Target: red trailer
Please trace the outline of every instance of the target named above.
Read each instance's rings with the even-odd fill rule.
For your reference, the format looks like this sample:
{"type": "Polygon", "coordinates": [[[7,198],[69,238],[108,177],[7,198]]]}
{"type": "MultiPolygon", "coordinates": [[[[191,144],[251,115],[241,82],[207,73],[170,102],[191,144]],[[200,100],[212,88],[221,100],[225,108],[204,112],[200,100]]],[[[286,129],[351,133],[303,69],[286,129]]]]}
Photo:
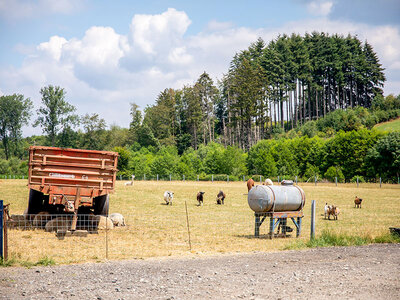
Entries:
{"type": "Polygon", "coordinates": [[[83,208],[97,215],[101,215],[108,216],[109,204],[109,194],[114,192],[117,168],[118,153],[114,152],[74,149],[66,149],[53,147],[31,146],[29,150],[29,170],[28,187],[30,188],[27,214],[36,214],[42,211],[55,214],[64,212],[77,214],[79,208],[83,208]]]}

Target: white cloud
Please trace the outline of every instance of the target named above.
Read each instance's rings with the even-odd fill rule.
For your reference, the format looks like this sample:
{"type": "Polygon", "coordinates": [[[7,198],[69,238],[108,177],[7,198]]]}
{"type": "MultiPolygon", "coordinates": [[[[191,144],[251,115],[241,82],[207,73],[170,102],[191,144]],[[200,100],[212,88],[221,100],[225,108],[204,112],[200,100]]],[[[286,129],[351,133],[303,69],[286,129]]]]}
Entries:
{"type": "Polygon", "coordinates": [[[34,1],[20,0],[0,0],[0,16],[8,20],[16,20],[24,18],[35,17],[52,14],[69,14],[82,9],[85,3],[85,0],[38,0],[34,1]]]}
{"type": "MultiPolygon", "coordinates": [[[[67,100],[77,107],[80,114],[97,112],[110,124],[116,123],[121,126],[129,126],[129,102],[135,102],[143,109],[148,105],[153,104],[159,92],[168,87],[181,88],[186,84],[193,84],[202,72],[207,71],[213,79],[221,78],[228,70],[230,61],[235,53],[245,49],[260,36],[267,42],[279,34],[296,32],[302,35],[306,32],[319,31],[333,33],[358,35],[361,40],[368,40],[378,54],[385,69],[388,79],[384,93],[400,93],[400,34],[398,28],[390,26],[372,26],[347,22],[330,21],[324,18],[288,23],[281,27],[270,29],[263,28],[255,29],[242,27],[224,26],[214,23],[198,34],[186,36],[188,27],[191,21],[185,12],[170,9],[159,15],[135,15],[132,20],[129,33],[124,35],[117,34],[113,28],[96,26],[89,28],[81,39],[73,38],[68,40],[59,36],[51,36],[48,41],[39,44],[28,53],[21,67],[0,70],[0,90],[6,94],[21,93],[33,100],[37,108],[40,104],[40,88],[49,84],[58,85],[67,90],[67,100]]],[[[26,134],[32,134],[31,129],[25,129],[26,134]]]]}
{"type": "Polygon", "coordinates": [[[316,0],[318,1],[313,1],[307,4],[307,11],[313,15],[320,16],[327,16],[329,15],[331,11],[333,6],[333,2],[331,1],[320,1],[316,0]]]}

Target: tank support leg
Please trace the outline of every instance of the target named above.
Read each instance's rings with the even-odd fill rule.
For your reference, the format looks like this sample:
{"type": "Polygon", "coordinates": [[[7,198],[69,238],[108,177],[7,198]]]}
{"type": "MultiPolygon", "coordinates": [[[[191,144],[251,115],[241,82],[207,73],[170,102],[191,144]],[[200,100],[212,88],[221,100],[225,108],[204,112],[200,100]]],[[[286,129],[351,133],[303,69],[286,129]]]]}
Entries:
{"type": "Polygon", "coordinates": [[[259,215],[255,214],[255,237],[259,237],[259,229],[261,224],[260,223],[260,219],[259,215]]]}
{"type": "Polygon", "coordinates": [[[270,220],[270,227],[269,238],[272,239],[274,235],[275,221],[274,219],[276,218],[271,217],[270,220]]]}
{"type": "Polygon", "coordinates": [[[297,224],[296,237],[299,237],[301,233],[301,229],[302,219],[301,217],[297,217],[297,224]]]}
{"type": "Polygon", "coordinates": [[[261,220],[260,219],[260,215],[261,214],[255,213],[255,237],[259,237],[259,229],[260,227],[264,221],[266,217],[265,214],[261,220]]]}

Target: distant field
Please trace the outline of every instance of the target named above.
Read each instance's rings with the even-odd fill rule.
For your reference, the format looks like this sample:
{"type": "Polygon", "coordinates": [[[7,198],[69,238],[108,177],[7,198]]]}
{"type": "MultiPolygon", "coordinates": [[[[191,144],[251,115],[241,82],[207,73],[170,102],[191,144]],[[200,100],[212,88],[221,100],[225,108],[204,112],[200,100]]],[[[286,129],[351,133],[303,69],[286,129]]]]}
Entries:
{"type": "MultiPolygon", "coordinates": [[[[133,186],[124,186],[123,182],[118,182],[115,194],[111,197],[110,212],[119,212],[125,215],[128,226],[113,229],[107,233],[103,231],[84,238],[74,237],[67,237],[63,240],[58,240],[53,233],[46,233],[42,230],[9,230],[10,256],[20,261],[36,262],[44,257],[48,257],[58,263],[70,263],[92,261],[103,261],[106,256],[106,243],[108,243],[108,259],[124,259],[169,256],[196,255],[203,255],[234,252],[271,251],[281,250],[296,239],[294,238],[268,240],[265,236],[268,231],[268,221],[261,226],[261,239],[254,238],[254,215],[247,203],[247,188],[243,182],[166,182],[135,182],[133,186]],[[175,194],[173,206],[164,206],[163,195],[164,190],[172,190],[175,194]],[[221,188],[228,195],[224,206],[216,206],[215,196],[221,188]],[[192,252],[189,251],[185,206],[186,199],[189,217],[192,252]],[[205,191],[205,202],[203,207],[198,207],[196,201],[196,193],[201,190],[205,191]]],[[[338,233],[344,233],[352,235],[367,235],[373,237],[387,233],[389,227],[400,226],[400,185],[383,184],[381,189],[378,184],[361,184],[358,189],[355,184],[341,184],[337,187],[333,184],[302,184],[306,197],[301,240],[308,240],[310,233],[310,208],[312,199],[316,200],[317,217],[316,226],[318,236],[325,229],[338,233]],[[338,221],[328,221],[323,219],[323,208],[326,202],[338,205],[341,211],[338,221]],[[355,209],[353,200],[356,195],[364,199],[362,209],[355,209]]],[[[27,205],[28,191],[25,180],[0,180],[0,198],[11,204],[11,214],[22,214],[27,205]]],[[[287,224],[294,227],[289,219],[287,224]]]]}
{"type": "Polygon", "coordinates": [[[377,129],[380,131],[400,131],[400,118],[394,120],[382,123],[376,125],[373,127],[377,129]]]}

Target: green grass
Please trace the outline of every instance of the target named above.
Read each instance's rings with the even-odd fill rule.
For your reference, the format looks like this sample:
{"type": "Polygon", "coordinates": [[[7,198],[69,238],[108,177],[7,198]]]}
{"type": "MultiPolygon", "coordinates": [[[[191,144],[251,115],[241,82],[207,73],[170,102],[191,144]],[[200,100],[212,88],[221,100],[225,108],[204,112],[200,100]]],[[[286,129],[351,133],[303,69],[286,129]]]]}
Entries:
{"type": "Polygon", "coordinates": [[[0,267],[6,267],[18,265],[23,266],[27,268],[30,268],[34,266],[48,266],[55,265],[56,263],[53,259],[46,256],[44,256],[36,262],[29,261],[17,259],[18,258],[12,257],[13,258],[6,260],[2,260],[4,259],[0,258],[0,267]]]}
{"type": "Polygon", "coordinates": [[[375,128],[380,131],[400,131],[400,118],[393,120],[375,125],[374,128],[375,128]]]}
{"type": "Polygon", "coordinates": [[[400,243],[400,236],[391,234],[385,234],[377,236],[373,238],[367,235],[361,236],[354,236],[346,234],[339,234],[333,233],[327,230],[324,230],[321,235],[313,239],[306,241],[297,240],[285,246],[283,249],[286,250],[323,247],[340,246],[358,246],[370,244],[375,243],[400,243]]]}

